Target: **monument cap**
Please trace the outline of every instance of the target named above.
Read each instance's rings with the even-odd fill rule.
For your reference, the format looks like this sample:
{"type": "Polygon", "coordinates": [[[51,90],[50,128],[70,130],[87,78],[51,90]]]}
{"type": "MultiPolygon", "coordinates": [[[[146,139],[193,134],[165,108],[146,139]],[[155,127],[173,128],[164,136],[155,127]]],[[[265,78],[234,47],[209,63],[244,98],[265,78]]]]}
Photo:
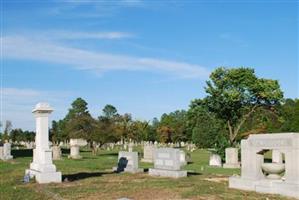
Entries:
{"type": "Polygon", "coordinates": [[[37,104],[36,104],[35,108],[31,111],[34,113],[51,113],[53,110],[54,109],[50,107],[49,103],[45,102],[41,102],[37,104]]]}

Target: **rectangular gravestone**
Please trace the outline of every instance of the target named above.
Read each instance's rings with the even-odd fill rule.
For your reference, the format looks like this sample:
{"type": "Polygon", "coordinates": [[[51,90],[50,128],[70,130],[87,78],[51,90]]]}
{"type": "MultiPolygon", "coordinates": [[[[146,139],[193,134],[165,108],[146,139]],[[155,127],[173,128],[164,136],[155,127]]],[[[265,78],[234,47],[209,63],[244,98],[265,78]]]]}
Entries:
{"type": "Polygon", "coordinates": [[[143,169],[138,168],[138,153],[136,152],[130,152],[120,151],[118,155],[118,166],[113,168],[114,171],[119,172],[127,172],[134,173],[143,172],[143,169]]]}
{"type": "Polygon", "coordinates": [[[154,168],[150,168],[149,171],[149,175],[154,176],[170,177],[174,178],[185,177],[187,176],[187,171],[180,170],[181,166],[180,157],[181,154],[179,149],[169,148],[157,148],[159,149],[155,149],[154,160],[154,168]]]}
{"type": "Polygon", "coordinates": [[[140,161],[145,162],[152,163],[154,159],[154,153],[155,147],[152,145],[145,145],[144,148],[143,155],[144,153],[143,157],[144,156],[142,160],[140,161]]]}

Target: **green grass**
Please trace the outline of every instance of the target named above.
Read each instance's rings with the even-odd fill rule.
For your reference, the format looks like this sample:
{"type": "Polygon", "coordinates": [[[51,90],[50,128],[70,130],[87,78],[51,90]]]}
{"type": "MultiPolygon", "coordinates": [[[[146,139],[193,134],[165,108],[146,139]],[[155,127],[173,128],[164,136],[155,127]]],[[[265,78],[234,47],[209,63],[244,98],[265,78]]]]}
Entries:
{"type": "MultiPolygon", "coordinates": [[[[28,168],[32,158],[32,152],[27,150],[13,150],[14,160],[7,162],[0,161],[0,200],[12,199],[16,200],[21,199],[85,199],[115,199],[125,197],[135,199],[249,199],[266,199],[289,199],[276,195],[263,195],[253,192],[247,192],[238,190],[228,189],[227,177],[233,174],[239,174],[241,170],[237,170],[208,167],[209,152],[205,150],[198,150],[190,154],[193,162],[184,167],[191,175],[185,178],[176,179],[166,178],[157,178],[148,176],[147,173],[133,174],[121,173],[123,174],[116,174],[111,172],[112,167],[116,165],[117,159],[117,150],[113,151],[100,151],[95,157],[88,149],[84,149],[81,153],[84,159],[76,160],[67,159],[67,154],[63,154],[63,159],[55,162],[57,169],[62,172],[63,178],[67,177],[69,181],[58,184],[36,184],[33,179],[30,183],[24,184],[22,181],[25,169],[28,168]],[[216,183],[215,180],[223,180],[216,183]]],[[[140,163],[140,167],[147,169],[153,164],[144,163],[140,163]]],[[[135,150],[141,152],[140,147],[135,150]]]]}

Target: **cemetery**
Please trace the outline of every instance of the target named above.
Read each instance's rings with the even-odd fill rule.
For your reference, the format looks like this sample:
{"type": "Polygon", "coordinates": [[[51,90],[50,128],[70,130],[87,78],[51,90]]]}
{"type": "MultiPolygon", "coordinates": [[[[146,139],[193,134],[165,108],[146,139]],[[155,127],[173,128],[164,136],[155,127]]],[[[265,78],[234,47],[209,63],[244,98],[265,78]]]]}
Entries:
{"type": "Polygon", "coordinates": [[[51,199],[55,194],[55,199],[84,199],[88,198],[105,199],[188,199],[192,198],[209,199],[216,196],[222,199],[261,199],[260,192],[265,199],[299,199],[299,133],[282,133],[249,135],[248,139],[243,139],[240,146],[241,160],[239,163],[238,148],[225,148],[225,161],[223,165],[219,155],[203,149],[191,149],[188,144],[165,144],[156,142],[143,142],[139,143],[122,141],[108,146],[97,155],[93,155],[87,145],[87,141],[81,138],[70,140],[69,144],[65,145],[61,142],[58,146],[48,140],[49,136],[48,123],[49,117],[53,110],[48,103],[38,103],[32,111],[36,122],[36,134],[34,145],[30,155],[22,155],[23,149],[11,149],[11,144],[7,140],[1,148],[0,155],[2,160],[0,169],[1,177],[1,198],[8,199],[18,199],[26,195],[26,199],[51,199]],[[186,153],[191,155],[191,162],[186,161],[186,153]],[[68,153],[63,153],[62,149],[69,149],[68,153]]]}
{"type": "Polygon", "coordinates": [[[0,200],[299,200],[299,93],[298,26],[299,0],[248,0],[244,1],[232,0],[34,0],[0,0],[0,7],[0,150],[0,200]]]}

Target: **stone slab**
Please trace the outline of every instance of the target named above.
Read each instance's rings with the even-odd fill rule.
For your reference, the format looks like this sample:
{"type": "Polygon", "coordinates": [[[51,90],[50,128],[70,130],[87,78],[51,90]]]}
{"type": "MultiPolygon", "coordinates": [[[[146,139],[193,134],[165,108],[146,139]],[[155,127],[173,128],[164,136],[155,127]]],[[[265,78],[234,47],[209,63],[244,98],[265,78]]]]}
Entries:
{"type": "Polygon", "coordinates": [[[172,170],[160,169],[156,169],[150,168],[149,171],[149,175],[152,176],[156,176],[167,177],[176,178],[187,177],[187,171],[181,170],[175,170],[177,171],[172,170]]]}
{"type": "Polygon", "coordinates": [[[257,180],[245,179],[238,176],[234,176],[236,177],[230,177],[229,180],[229,188],[231,188],[249,191],[255,191],[261,193],[278,194],[299,199],[299,184],[287,183],[285,181],[281,180],[271,180],[267,179],[257,180]]]}
{"type": "Polygon", "coordinates": [[[36,177],[35,178],[37,182],[42,184],[51,183],[61,183],[62,181],[62,176],[61,172],[57,172],[45,173],[46,172],[41,173],[41,172],[30,169],[27,169],[25,172],[25,174],[29,174],[30,178],[36,177]]]}

